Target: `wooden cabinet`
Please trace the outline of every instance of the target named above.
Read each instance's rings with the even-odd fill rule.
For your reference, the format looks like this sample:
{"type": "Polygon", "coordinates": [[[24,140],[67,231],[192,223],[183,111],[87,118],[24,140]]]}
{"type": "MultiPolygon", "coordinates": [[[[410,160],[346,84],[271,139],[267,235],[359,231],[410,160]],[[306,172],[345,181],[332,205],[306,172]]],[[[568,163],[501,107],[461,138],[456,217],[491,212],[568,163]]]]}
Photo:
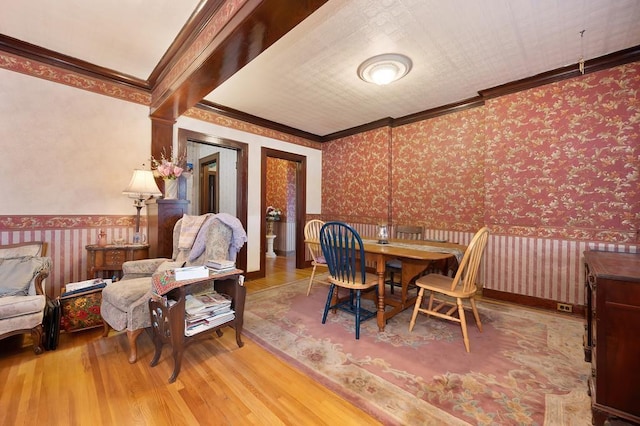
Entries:
{"type": "Polygon", "coordinates": [[[149,257],[149,246],[145,244],[129,244],[125,245],[108,245],[104,246],[94,245],[86,245],[87,255],[87,278],[111,278],[115,275],[118,279],[122,277],[122,264],[126,261],[145,259],[149,257]]]}
{"type": "Polygon", "coordinates": [[[171,258],[173,253],[173,229],[175,224],[187,211],[189,200],[167,199],[151,199],[146,202],[148,223],[148,232],[149,254],[150,258],[171,258]]]}
{"type": "Polygon", "coordinates": [[[592,374],[589,380],[589,391],[592,402],[593,423],[600,426],[610,417],[617,417],[640,424],[640,254],[588,251],[584,254],[586,278],[586,327],[584,343],[585,359],[590,359],[592,366],[592,374]]]}

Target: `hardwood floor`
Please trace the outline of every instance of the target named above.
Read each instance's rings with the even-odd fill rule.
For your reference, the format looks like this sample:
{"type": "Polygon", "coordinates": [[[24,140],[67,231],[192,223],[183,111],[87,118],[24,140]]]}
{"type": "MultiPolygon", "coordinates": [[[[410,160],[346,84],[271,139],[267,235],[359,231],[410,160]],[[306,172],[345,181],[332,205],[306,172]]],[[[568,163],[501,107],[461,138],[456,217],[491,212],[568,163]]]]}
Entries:
{"type": "MultiPolygon", "coordinates": [[[[196,342],[185,351],[180,375],[173,385],[167,382],[173,368],[169,349],[165,348],[159,364],[155,368],[148,367],[154,350],[150,337],[144,333],[139,339],[139,361],[133,365],[127,362],[126,334],[112,332],[108,338],[101,338],[102,328],[61,334],[58,349],[35,356],[28,338],[0,340],[0,424],[5,425],[236,425],[302,425],[311,424],[372,425],[381,423],[252,342],[248,337],[243,336],[244,348],[237,348],[232,330],[227,328],[222,338],[210,337],[196,342]]],[[[295,259],[290,256],[267,260],[266,278],[245,282],[249,293],[309,276],[312,269],[295,270],[295,259]]]]}

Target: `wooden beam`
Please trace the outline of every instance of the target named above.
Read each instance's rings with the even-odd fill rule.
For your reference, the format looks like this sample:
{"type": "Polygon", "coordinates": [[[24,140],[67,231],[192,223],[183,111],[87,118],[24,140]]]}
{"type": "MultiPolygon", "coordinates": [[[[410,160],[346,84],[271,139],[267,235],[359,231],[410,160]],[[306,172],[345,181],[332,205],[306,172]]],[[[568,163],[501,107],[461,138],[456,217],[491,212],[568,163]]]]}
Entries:
{"type": "Polygon", "coordinates": [[[323,5],[328,0],[253,0],[239,1],[229,0],[221,7],[212,11],[212,15],[189,49],[185,51],[180,59],[174,62],[173,69],[165,73],[152,90],[151,117],[171,121],[175,120],[248,63],[323,5]]]}

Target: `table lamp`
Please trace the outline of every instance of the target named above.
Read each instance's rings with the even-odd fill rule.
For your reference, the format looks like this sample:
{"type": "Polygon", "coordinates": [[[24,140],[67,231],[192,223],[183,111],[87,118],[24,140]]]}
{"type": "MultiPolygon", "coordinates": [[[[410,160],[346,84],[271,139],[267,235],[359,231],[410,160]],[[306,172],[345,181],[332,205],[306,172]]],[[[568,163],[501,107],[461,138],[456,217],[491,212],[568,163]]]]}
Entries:
{"type": "Polygon", "coordinates": [[[133,242],[137,244],[141,242],[140,227],[140,214],[144,201],[149,197],[162,195],[155,181],[153,171],[136,169],[133,174],[128,186],[123,190],[123,194],[135,199],[134,205],[137,209],[136,226],[133,242]]]}

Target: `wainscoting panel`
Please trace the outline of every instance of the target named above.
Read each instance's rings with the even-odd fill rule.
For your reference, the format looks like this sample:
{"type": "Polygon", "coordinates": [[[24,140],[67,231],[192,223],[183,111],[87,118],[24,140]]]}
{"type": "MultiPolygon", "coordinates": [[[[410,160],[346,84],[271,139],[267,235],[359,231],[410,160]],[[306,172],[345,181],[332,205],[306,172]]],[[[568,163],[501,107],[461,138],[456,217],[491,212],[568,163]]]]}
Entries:
{"type": "MultiPolygon", "coordinates": [[[[598,250],[636,253],[640,251],[637,245],[616,244],[504,235],[490,235],[478,277],[478,284],[483,288],[577,305],[584,305],[585,298],[583,252],[587,250],[598,250]]],[[[452,232],[440,230],[425,230],[425,239],[443,239],[468,246],[474,234],[465,232],[452,232]]],[[[377,233],[377,225],[350,223],[363,237],[374,237],[377,233]]],[[[372,262],[366,266],[375,268],[375,264],[372,262]]]]}
{"type": "MultiPolygon", "coordinates": [[[[44,241],[48,243],[47,256],[51,258],[53,263],[51,272],[45,283],[45,288],[48,295],[53,298],[57,297],[67,283],[80,281],[88,279],[86,272],[87,264],[86,245],[97,243],[99,230],[104,230],[107,235],[107,240],[110,244],[115,239],[123,239],[127,241],[132,241],[135,228],[135,216],[127,217],[117,216],[3,216],[0,219],[0,244],[5,245],[33,241],[44,241]]],[[[147,228],[141,224],[142,230],[147,228]]]]}
{"type": "Polygon", "coordinates": [[[578,305],[584,305],[585,300],[583,252],[587,250],[596,250],[637,253],[639,247],[635,245],[611,244],[516,236],[492,235],[489,239],[479,280],[489,289],[578,305]]]}

